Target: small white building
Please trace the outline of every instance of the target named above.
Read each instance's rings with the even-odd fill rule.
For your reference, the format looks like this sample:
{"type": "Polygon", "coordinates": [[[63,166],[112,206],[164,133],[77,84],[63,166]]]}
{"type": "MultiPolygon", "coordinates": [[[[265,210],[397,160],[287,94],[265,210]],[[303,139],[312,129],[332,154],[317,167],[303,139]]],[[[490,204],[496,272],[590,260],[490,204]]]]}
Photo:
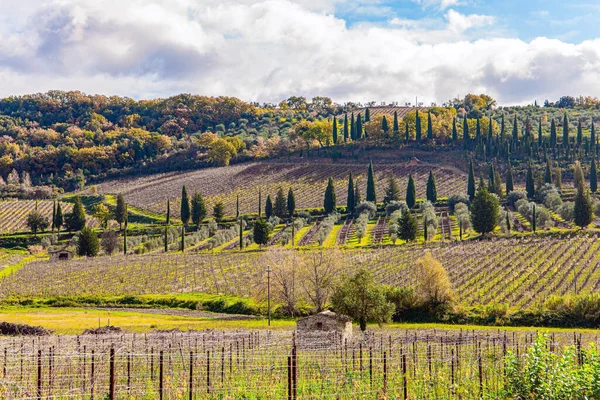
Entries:
{"type": "Polygon", "coordinates": [[[330,338],[330,340],[335,339],[341,343],[352,337],[352,322],[350,318],[346,316],[337,314],[329,310],[314,315],[308,316],[297,320],[297,336],[300,340],[311,337],[313,338],[318,336],[322,337],[326,336],[330,338]]]}

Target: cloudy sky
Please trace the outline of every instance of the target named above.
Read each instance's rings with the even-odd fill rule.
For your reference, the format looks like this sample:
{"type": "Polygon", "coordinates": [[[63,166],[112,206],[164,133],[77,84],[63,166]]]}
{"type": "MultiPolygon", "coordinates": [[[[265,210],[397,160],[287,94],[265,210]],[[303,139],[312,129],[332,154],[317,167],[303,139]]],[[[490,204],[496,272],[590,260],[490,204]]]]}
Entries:
{"type": "Polygon", "coordinates": [[[414,102],[415,97],[428,104],[471,93],[489,93],[503,104],[526,104],[547,99],[555,100],[563,94],[600,96],[600,3],[590,0],[188,0],[0,0],[0,97],[58,89],[141,98],[163,97],[183,92],[199,94],[236,96],[246,101],[277,102],[292,95],[332,97],[336,101],[414,102]]]}

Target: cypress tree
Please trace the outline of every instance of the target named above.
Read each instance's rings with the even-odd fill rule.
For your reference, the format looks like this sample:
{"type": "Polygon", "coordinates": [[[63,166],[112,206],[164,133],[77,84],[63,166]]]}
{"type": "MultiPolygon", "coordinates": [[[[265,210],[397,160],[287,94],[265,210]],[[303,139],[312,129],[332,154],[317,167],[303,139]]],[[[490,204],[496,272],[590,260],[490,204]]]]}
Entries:
{"type": "Polygon", "coordinates": [[[470,139],[469,128],[467,118],[465,113],[465,115],[463,119],[463,148],[468,149],[470,145],[470,139]]]}
{"type": "Polygon", "coordinates": [[[350,137],[353,141],[356,140],[356,133],[355,120],[354,113],[351,113],[350,126],[350,137]]]}
{"type": "Polygon", "coordinates": [[[428,224],[427,217],[424,217],[423,222],[424,239],[425,243],[428,239],[428,224]]]}
{"type": "Polygon", "coordinates": [[[55,229],[56,215],[56,201],[54,201],[53,204],[52,216],[51,225],[51,229],[52,233],[55,229]]]}
{"type": "Polygon", "coordinates": [[[368,172],[367,182],[366,195],[366,201],[372,202],[376,204],[376,193],[374,175],[372,160],[369,165],[368,172]]]}
{"type": "Polygon", "coordinates": [[[385,134],[389,131],[389,127],[387,119],[388,118],[384,115],[382,119],[382,129],[385,134]]]}
{"type": "Polygon", "coordinates": [[[344,117],[344,123],[343,130],[344,142],[347,142],[349,137],[348,119],[347,112],[344,117]]]}
{"type": "Polygon", "coordinates": [[[542,121],[540,118],[539,122],[538,133],[538,145],[541,149],[542,143],[542,137],[543,139],[542,130],[542,121]]]}
{"type": "Polygon", "coordinates": [[[98,254],[100,246],[98,238],[96,234],[92,229],[84,227],[81,231],[78,236],[79,239],[77,245],[77,253],[79,256],[94,257],[98,254]]]}
{"type": "Polygon", "coordinates": [[[550,160],[551,159],[547,158],[546,163],[546,165],[544,177],[544,182],[550,184],[552,183],[552,176],[551,169],[550,160]]]}
{"type": "Polygon", "coordinates": [[[491,164],[490,165],[488,180],[488,189],[490,193],[495,193],[495,173],[494,166],[495,165],[491,164]]]}
{"type": "Polygon", "coordinates": [[[452,133],[452,141],[455,142],[458,140],[457,125],[456,117],[453,118],[452,133]]]}
{"type": "Polygon", "coordinates": [[[577,135],[576,139],[578,147],[579,146],[581,145],[583,140],[582,123],[581,119],[579,119],[578,124],[577,135]]]}
{"type": "Polygon", "coordinates": [[[481,142],[481,124],[479,116],[476,121],[476,142],[477,144],[481,142]]]}
{"type": "Polygon", "coordinates": [[[567,113],[565,111],[563,118],[563,146],[567,146],[569,142],[569,121],[567,113]]]}
{"type": "Polygon", "coordinates": [[[405,124],[405,143],[409,144],[408,143],[410,138],[409,133],[409,125],[407,121],[405,124]]]}
{"type": "Polygon", "coordinates": [[[518,124],[517,115],[515,114],[514,118],[512,136],[513,141],[515,144],[515,146],[518,142],[518,124]]]}
{"type": "Polygon", "coordinates": [[[207,212],[205,202],[201,194],[197,190],[192,198],[191,207],[191,217],[192,223],[199,227],[202,221],[206,216],[207,212]]]}
{"type": "Polygon", "coordinates": [[[406,202],[409,208],[413,209],[416,203],[416,189],[414,180],[412,174],[409,174],[409,178],[407,186],[406,197],[406,202]]]}
{"type": "Polygon", "coordinates": [[[268,220],[272,215],[273,209],[273,205],[271,200],[270,195],[268,195],[266,200],[265,209],[265,215],[268,220]]]}
{"type": "Polygon", "coordinates": [[[527,195],[530,199],[534,197],[535,193],[535,187],[533,173],[531,164],[528,165],[528,166],[526,178],[526,189],[527,195]]]}
{"type": "Polygon", "coordinates": [[[474,230],[480,234],[484,235],[493,231],[498,223],[499,215],[498,211],[499,207],[499,202],[496,196],[490,194],[483,184],[478,190],[473,200],[471,207],[471,222],[474,230]]]}
{"type": "Polygon", "coordinates": [[[287,204],[283,189],[280,187],[276,195],[274,206],[273,210],[275,215],[276,216],[282,219],[286,217],[287,215],[287,204]]]}
{"type": "Polygon", "coordinates": [[[354,185],[354,206],[353,211],[356,207],[356,206],[360,204],[361,202],[361,196],[359,187],[358,182],[354,185]]]}
{"type": "Polygon", "coordinates": [[[505,136],[505,115],[506,114],[502,113],[501,122],[501,128],[500,137],[502,142],[504,142],[505,136]]]}
{"type": "Polygon", "coordinates": [[[418,109],[416,111],[416,141],[419,142],[421,141],[421,134],[422,136],[421,127],[421,122],[418,109]]]}
{"type": "Polygon", "coordinates": [[[430,173],[428,178],[426,192],[428,202],[429,201],[434,204],[437,202],[437,193],[435,177],[434,176],[432,170],[430,170],[430,173]]]}
{"type": "Polygon", "coordinates": [[[239,218],[240,213],[239,210],[239,193],[236,197],[236,219],[239,218]]]}
{"type": "Polygon", "coordinates": [[[347,202],[346,209],[347,213],[352,213],[354,212],[355,204],[355,198],[354,196],[355,192],[353,179],[351,171],[350,173],[348,182],[347,195],[347,202]]]}
{"type": "Polygon", "coordinates": [[[399,132],[399,128],[398,115],[397,111],[394,111],[394,115],[393,126],[394,133],[398,133],[399,132]]]}
{"type": "Polygon", "coordinates": [[[488,144],[491,144],[493,137],[493,120],[491,116],[489,118],[488,134],[487,138],[488,142],[488,144]]]}
{"type": "Polygon", "coordinates": [[[510,233],[511,229],[511,224],[509,216],[509,212],[507,211],[506,210],[505,219],[505,220],[507,228],[507,232],[510,233]]]}
{"type": "Polygon", "coordinates": [[[562,189],[562,172],[561,168],[556,168],[555,171],[555,184],[556,186],[559,190],[562,189]]]}
{"type": "Polygon", "coordinates": [[[597,189],[597,169],[595,159],[594,157],[592,160],[590,171],[590,189],[592,193],[596,193],[597,189]]]}
{"type": "Polygon", "coordinates": [[[261,247],[267,244],[269,239],[269,226],[266,221],[262,219],[258,219],[254,224],[253,233],[253,238],[255,243],[261,247]]]}
{"type": "Polygon", "coordinates": [[[355,123],[356,129],[355,136],[356,140],[362,139],[363,135],[362,117],[359,113],[356,119],[356,125],[355,123]]]}
{"type": "Polygon", "coordinates": [[[332,214],[336,209],[336,198],[334,182],[331,176],[328,180],[328,182],[324,197],[324,210],[326,214],[332,214]]]}
{"type": "Polygon", "coordinates": [[[295,202],[295,196],[291,187],[288,192],[287,199],[287,209],[289,216],[293,218],[293,216],[295,212],[296,203],[295,202]]]}
{"type": "Polygon", "coordinates": [[[405,210],[399,220],[398,229],[398,236],[401,240],[405,240],[407,242],[413,241],[416,239],[418,228],[418,223],[416,218],[412,214],[409,210],[405,210]]]}
{"type": "Polygon", "coordinates": [[[593,205],[588,192],[583,185],[579,185],[577,191],[575,198],[574,205],[574,221],[577,226],[584,228],[588,226],[592,222],[593,212],[593,205]]]}
{"type": "Polygon", "coordinates": [[[585,180],[583,171],[581,165],[579,161],[575,161],[574,174],[574,185],[575,189],[579,188],[581,185],[581,187],[585,187],[585,180]]]}
{"type": "Polygon", "coordinates": [[[549,141],[550,147],[555,148],[557,143],[557,137],[556,124],[554,119],[552,119],[551,122],[550,137],[549,141]]]}
{"type": "Polygon", "coordinates": [[[508,165],[506,177],[506,190],[507,194],[513,191],[514,191],[514,182],[511,164],[509,159],[508,161],[508,165]]]}
{"type": "Polygon", "coordinates": [[[185,226],[188,224],[191,216],[190,209],[190,203],[188,197],[187,190],[185,185],[183,185],[182,190],[181,204],[180,209],[180,214],[181,220],[185,226]]]}
{"type": "Polygon", "coordinates": [[[590,135],[590,140],[592,147],[592,155],[594,158],[597,154],[597,142],[595,130],[595,126],[593,122],[594,121],[592,121],[590,129],[591,134],[590,135]]]}
{"type": "Polygon", "coordinates": [[[58,202],[56,211],[54,225],[60,235],[60,230],[63,225],[63,217],[62,208],[60,202],[58,202]]]}
{"type": "Polygon", "coordinates": [[[433,132],[432,123],[431,110],[428,110],[428,124],[427,135],[428,139],[432,140],[433,138],[433,132]]]}
{"type": "Polygon", "coordinates": [[[536,231],[537,220],[536,211],[536,205],[537,204],[533,203],[532,224],[532,229],[535,234],[536,231]]]}
{"type": "Polygon", "coordinates": [[[337,119],[335,116],[333,119],[332,138],[334,146],[336,143],[337,145],[338,139],[338,134],[337,119]]]}
{"type": "Polygon", "coordinates": [[[68,220],[68,224],[69,230],[73,230],[78,231],[84,228],[86,224],[86,217],[84,207],[80,197],[76,195],[74,204],[73,209],[69,216],[68,220]]]}
{"type": "Polygon", "coordinates": [[[126,206],[124,198],[122,194],[123,193],[119,193],[117,197],[117,203],[115,211],[115,220],[119,223],[120,227],[120,230],[122,230],[122,225],[127,217],[126,212],[126,206]]]}
{"type": "Polygon", "coordinates": [[[370,109],[367,107],[365,111],[365,122],[369,122],[370,120],[370,109]]]}
{"type": "Polygon", "coordinates": [[[398,186],[398,184],[396,180],[393,176],[390,176],[388,180],[388,187],[387,187],[385,192],[384,203],[388,203],[392,201],[396,201],[400,200],[400,190],[398,186]]]}
{"type": "Polygon", "coordinates": [[[170,201],[168,198],[167,202],[167,206],[166,219],[165,221],[167,226],[168,225],[170,224],[170,201]]]}
{"type": "Polygon", "coordinates": [[[474,168],[472,160],[470,160],[469,171],[468,180],[468,184],[467,193],[470,200],[471,201],[473,200],[476,192],[475,181],[475,177],[474,168]]]}
{"type": "Polygon", "coordinates": [[[185,251],[185,225],[182,225],[181,230],[181,234],[180,249],[182,253],[185,251]]]}

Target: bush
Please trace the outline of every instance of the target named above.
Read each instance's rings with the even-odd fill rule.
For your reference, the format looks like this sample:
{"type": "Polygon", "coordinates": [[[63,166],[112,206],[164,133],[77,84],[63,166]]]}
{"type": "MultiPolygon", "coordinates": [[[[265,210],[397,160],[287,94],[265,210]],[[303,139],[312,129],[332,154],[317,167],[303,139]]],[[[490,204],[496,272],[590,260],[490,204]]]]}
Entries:
{"type": "Polygon", "coordinates": [[[386,206],[386,213],[388,216],[398,211],[402,212],[408,209],[406,202],[402,201],[390,201],[386,206]]]}
{"type": "Polygon", "coordinates": [[[525,191],[515,190],[516,191],[511,191],[507,196],[507,202],[509,206],[513,206],[516,207],[516,204],[519,200],[528,198],[527,197],[527,193],[525,191]]]}
{"type": "Polygon", "coordinates": [[[98,254],[100,245],[98,238],[96,234],[92,229],[84,227],[81,231],[78,236],[77,254],[80,256],[94,257],[98,254]]]}
{"type": "Polygon", "coordinates": [[[452,195],[448,198],[448,202],[449,208],[451,213],[454,213],[456,205],[460,204],[469,205],[469,197],[466,195],[458,194],[454,194],[456,195],[452,195]]]}
{"type": "Polygon", "coordinates": [[[367,214],[368,219],[372,218],[376,215],[377,209],[376,205],[372,202],[364,201],[357,206],[355,211],[356,215],[362,216],[362,214],[367,214]]]}
{"type": "Polygon", "coordinates": [[[416,290],[419,300],[435,314],[440,314],[449,310],[455,296],[450,279],[447,272],[440,262],[434,258],[429,251],[417,260],[415,271],[416,279],[417,283],[416,290]]]}

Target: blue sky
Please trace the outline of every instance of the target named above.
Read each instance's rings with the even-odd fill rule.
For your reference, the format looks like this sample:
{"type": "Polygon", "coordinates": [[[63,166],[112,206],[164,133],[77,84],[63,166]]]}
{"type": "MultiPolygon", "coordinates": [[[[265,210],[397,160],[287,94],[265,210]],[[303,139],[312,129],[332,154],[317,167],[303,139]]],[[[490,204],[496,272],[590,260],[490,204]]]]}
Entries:
{"type": "Polygon", "coordinates": [[[235,96],[247,101],[276,103],[293,95],[330,97],[336,102],[412,102],[417,96],[422,102],[440,104],[455,97],[472,93],[493,95],[501,105],[522,104],[555,100],[564,95],[600,97],[600,3],[584,0],[567,1],[513,0],[138,0],[0,0],[4,10],[0,15],[0,97],[57,90],[79,90],[87,93],[147,98],[164,97],[181,93],[235,96]]]}
{"type": "Polygon", "coordinates": [[[600,37],[600,26],[598,22],[600,15],[600,2],[589,1],[529,0],[494,0],[490,1],[476,0],[457,1],[456,4],[441,8],[440,1],[421,2],[409,0],[391,1],[370,1],[366,0],[358,6],[350,6],[346,3],[338,4],[335,9],[335,15],[347,20],[350,27],[365,21],[385,25],[394,17],[416,20],[425,20],[430,19],[442,21],[448,9],[455,9],[466,15],[472,14],[493,16],[497,20],[495,25],[488,34],[516,37],[528,41],[538,37],[545,37],[575,43],[600,37]]]}

